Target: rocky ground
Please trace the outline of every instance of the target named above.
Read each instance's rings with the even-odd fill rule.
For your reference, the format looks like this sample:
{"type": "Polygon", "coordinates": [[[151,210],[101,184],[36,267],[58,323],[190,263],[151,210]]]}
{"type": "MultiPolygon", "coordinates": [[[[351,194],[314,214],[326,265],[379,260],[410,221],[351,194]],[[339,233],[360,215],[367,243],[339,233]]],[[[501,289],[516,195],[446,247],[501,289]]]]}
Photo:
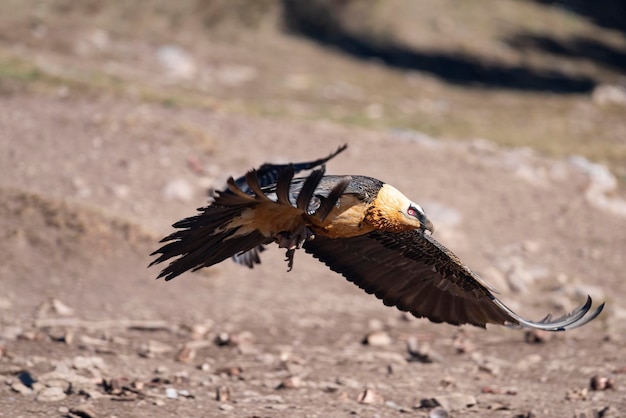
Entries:
{"type": "MultiPolygon", "coordinates": [[[[618,417],[626,414],[625,298],[626,200],[609,168],[584,156],[547,156],[528,147],[504,147],[482,139],[443,140],[412,130],[348,126],[306,117],[267,117],[230,104],[223,106],[179,99],[175,104],[132,92],[122,94],[110,85],[95,87],[44,78],[25,82],[9,75],[0,87],[0,252],[4,254],[0,278],[0,416],[105,417],[224,416],[259,417],[398,416],[555,417],[618,417]],[[229,262],[166,282],[156,279],[158,268],[146,268],[160,238],[171,231],[170,225],[206,203],[208,191],[264,162],[300,161],[324,156],[346,142],[350,148],[327,166],[329,173],[370,175],[392,184],[423,206],[437,227],[434,235],[500,291],[502,300],[523,316],[533,319],[575,308],[590,293],[595,303],[608,302],[603,314],[585,327],[556,335],[491,327],[486,330],[435,324],[409,317],[366,294],[302,252],[296,255],[294,271],[288,273],[282,252],[274,248],[263,253],[263,264],[251,271],[229,262]]],[[[73,59],[77,69],[90,61],[66,56],[48,45],[34,55],[47,63],[73,59]]],[[[139,53],[145,45],[129,43],[124,46],[139,53]]],[[[158,77],[149,85],[171,88],[158,77]]],[[[245,73],[225,71],[239,82],[245,73]]],[[[621,122],[604,132],[619,131],[621,122]]]]}

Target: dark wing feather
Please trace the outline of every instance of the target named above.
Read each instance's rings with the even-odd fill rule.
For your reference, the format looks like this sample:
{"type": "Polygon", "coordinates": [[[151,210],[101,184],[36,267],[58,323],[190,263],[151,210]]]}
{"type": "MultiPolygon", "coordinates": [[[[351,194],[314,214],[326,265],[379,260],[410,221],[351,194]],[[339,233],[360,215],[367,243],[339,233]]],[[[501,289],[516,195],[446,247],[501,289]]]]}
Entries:
{"type": "Polygon", "coordinates": [[[434,322],[445,322],[457,325],[466,323],[482,327],[488,323],[501,324],[516,327],[525,327],[556,331],[578,327],[588,322],[600,313],[604,304],[589,314],[591,299],[568,315],[555,319],[549,317],[537,322],[528,321],[513,312],[494,296],[487,284],[467,267],[450,251],[430,236],[416,230],[397,234],[377,231],[361,236],[342,239],[332,239],[319,236],[303,245],[306,251],[369,293],[374,294],[389,306],[395,306],[418,317],[425,317],[434,322]]]}
{"type": "Polygon", "coordinates": [[[228,191],[218,191],[215,200],[211,205],[199,209],[200,213],[195,216],[187,218],[177,222],[172,226],[179,229],[160,241],[167,243],[150,255],[159,255],[149,266],[169,260],[174,259],[158,276],[170,280],[188,270],[195,270],[216,264],[234,255],[239,255],[243,263],[250,266],[258,259],[258,253],[249,255],[250,259],[241,256],[242,254],[259,247],[272,241],[257,231],[239,235],[237,233],[239,227],[233,228],[226,227],[232,220],[240,216],[244,210],[253,208],[261,202],[269,200],[259,189],[255,171],[251,171],[246,176],[251,184],[251,189],[259,193],[254,196],[248,195],[238,188],[231,177],[228,181],[228,191]]]}
{"type": "MultiPolygon", "coordinates": [[[[309,170],[324,164],[342,152],[347,149],[347,145],[343,144],[337,150],[326,157],[312,161],[286,164],[274,164],[266,163],[262,165],[256,170],[259,184],[261,188],[263,188],[277,183],[278,177],[283,170],[293,166],[294,174],[298,173],[305,170],[309,170]]],[[[240,189],[247,193],[250,192],[245,176],[243,176],[235,180],[235,182],[240,189]]]]}
{"type": "MultiPolygon", "coordinates": [[[[331,154],[324,158],[306,162],[283,164],[274,164],[266,163],[260,166],[256,171],[257,184],[261,189],[276,186],[277,199],[280,204],[288,204],[290,181],[294,175],[305,170],[310,170],[324,164],[348,148],[346,144],[344,144],[331,154]]],[[[260,260],[259,253],[264,249],[263,246],[259,246],[258,251],[253,249],[251,254],[247,254],[243,253],[233,256],[233,260],[237,263],[253,268],[254,264],[260,264],[260,260]]],[[[242,191],[247,194],[254,193],[248,182],[246,176],[243,176],[231,181],[242,191]]]]}

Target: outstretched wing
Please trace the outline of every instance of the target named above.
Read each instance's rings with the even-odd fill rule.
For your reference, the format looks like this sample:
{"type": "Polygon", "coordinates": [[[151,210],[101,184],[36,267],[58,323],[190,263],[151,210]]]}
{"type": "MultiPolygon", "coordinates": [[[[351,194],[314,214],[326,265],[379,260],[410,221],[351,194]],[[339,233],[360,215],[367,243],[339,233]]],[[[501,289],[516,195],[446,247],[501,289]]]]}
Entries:
{"type": "Polygon", "coordinates": [[[332,239],[319,236],[304,245],[305,250],[324,263],[332,270],[341,274],[370,294],[374,294],[388,306],[395,306],[418,317],[425,317],[434,322],[445,322],[457,325],[470,324],[482,327],[489,323],[556,331],[574,328],[583,325],[593,319],[602,311],[604,303],[590,313],[591,299],[567,315],[554,320],[550,315],[538,322],[528,321],[516,314],[493,295],[494,291],[477,275],[468,268],[450,251],[429,235],[414,230],[397,234],[377,231],[365,235],[342,239],[332,239]]]}

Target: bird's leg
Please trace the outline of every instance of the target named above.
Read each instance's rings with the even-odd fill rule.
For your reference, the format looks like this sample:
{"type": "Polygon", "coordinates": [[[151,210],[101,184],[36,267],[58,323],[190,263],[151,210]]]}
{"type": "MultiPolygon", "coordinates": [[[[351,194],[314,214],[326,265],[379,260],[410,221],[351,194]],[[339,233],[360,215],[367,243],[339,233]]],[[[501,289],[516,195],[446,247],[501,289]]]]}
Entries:
{"type": "Polygon", "coordinates": [[[288,271],[292,271],[294,259],[295,250],[300,248],[304,242],[312,238],[314,235],[313,231],[305,225],[302,225],[293,231],[289,232],[285,231],[277,234],[276,238],[279,248],[286,248],[286,261],[288,261],[288,271]]]}

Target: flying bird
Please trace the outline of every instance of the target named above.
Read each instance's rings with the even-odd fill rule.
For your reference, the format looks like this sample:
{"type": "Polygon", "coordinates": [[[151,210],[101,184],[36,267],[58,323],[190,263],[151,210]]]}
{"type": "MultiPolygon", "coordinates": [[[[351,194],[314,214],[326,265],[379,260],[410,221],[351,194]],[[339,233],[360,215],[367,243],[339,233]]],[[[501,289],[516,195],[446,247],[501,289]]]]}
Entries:
{"type": "Polygon", "coordinates": [[[292,270],[296,250],[302,249],[367,292],[376,296],[385,304],[438,323],[467,324],[484,327],[489,323],[518,328],[532,328],[550,331],[559,331],[580,327],[598,316],[604,307],[604,303],[592,311],[591,298],[570,313],[558,318],[548,315],[540,321],[526,320],[514,312],[493,295],[496,291],[432,236],[433,226],[421,207],[392,186],[374,178],[357,175],[325,175],[325,163],[346,149],[345,145],[327,157],[314,161],[283,165],[265,164],[237,179],[229,178],[226,189],[215,192],[211,203],[194,216],[180,220],[173,225],[177,230],[160,241],[165,244],[151,255],[159,255],[150,266],[173,259],[158,276],[170,280],[184,272],[214,265],[229,258],[251,268],[260,262],[260,254],[266,245],[273,243],[286,250],[287,269],[292,270]],[[307,176],[293,177],[304,170],[311,171],[307,176]]]}

